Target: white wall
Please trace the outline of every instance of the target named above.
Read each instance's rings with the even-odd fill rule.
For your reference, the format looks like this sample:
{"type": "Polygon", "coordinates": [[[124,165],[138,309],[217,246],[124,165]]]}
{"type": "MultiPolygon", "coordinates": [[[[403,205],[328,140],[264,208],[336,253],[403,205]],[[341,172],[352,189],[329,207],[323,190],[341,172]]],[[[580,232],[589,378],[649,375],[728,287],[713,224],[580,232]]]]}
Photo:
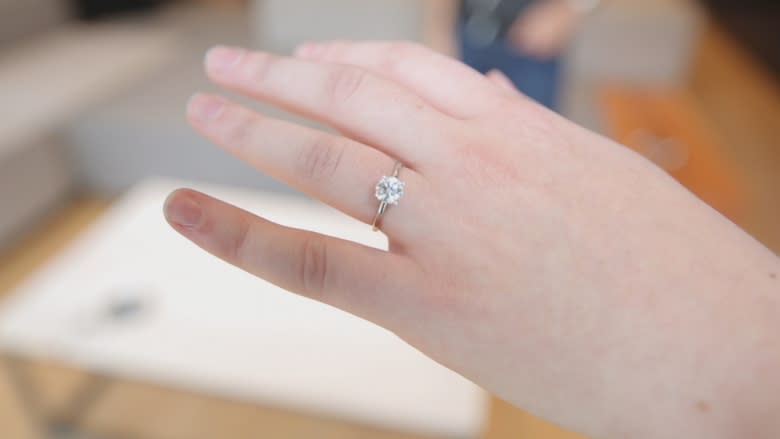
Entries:
{"type": "Polygon", "coordinates": [[[284,51],[290,50],[301,41],[322,39],[390,39],[419,40],[422,35],[423,17],[422,0],[252,0],[250,15],[254,25],[255,40],[262,46],[284,51]]]}

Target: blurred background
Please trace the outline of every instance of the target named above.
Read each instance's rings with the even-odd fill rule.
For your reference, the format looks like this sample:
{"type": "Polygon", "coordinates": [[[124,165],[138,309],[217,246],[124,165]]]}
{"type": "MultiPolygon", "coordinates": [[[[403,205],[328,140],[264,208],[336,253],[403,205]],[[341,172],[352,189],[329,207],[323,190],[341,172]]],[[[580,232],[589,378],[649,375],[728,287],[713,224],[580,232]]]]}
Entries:
{"type": "MultiPolygon", "coordinates": [[[[121,357],[93,347],[89,355],[50,334],[27,338],[15,335],[49,325],[48,315],[29,311],[61,307],[54,284],[66,281],[50,265],[90,270],[89,262],[106,255],[96,242],[114,239],[106,230],[119,209],[143,211],[146,202],[159,211],[157,193],[179,180],[236,189],[242,198],[271,191],[278,200],[300,200],[301,196],[214,147],[191,131],[184,120],[184,105],[193,91],[215,90],[201,71],[204,52],[215,44],[238,45],[287,53],[301,41],[327,38],[416,40],[464,60],[479,70],[500,68],[526,93],[573,120],[633,148],[668,171],[692,191],[778,253],[780,249],[780,3],[774,0],[683,0],[525,1],[371,0],[0,0],[0,306],[0,321],[14,322],[0,339],[0,438],[57,437],[173,438],[250,437],[410,438],[414,437],[557,438],[577,437],[492,398],[484,414],[475,408],[464,417],[475,421],[460,428],[393,428],[392,421],[374,425],[365,418],[351,419],[349,408],[337,412],[310,410],[307,405],[211,390],[152,374],[123,373],[121,357]]],[[[142,312],[145,304],[136,294],[112,296],[108,312],[117,320],[142,312]]],[[[109,280],[113,267],[93,266],[94,276],[109,280]]],[[[135,250],[127,239],[112,247],[118,255],[135,250]]],[[[271,108],[243,101],[269,114],[296,119],[271,108]]],[[[139,282],[146,281],[143,266],[138,265],[139,282]]],[[[465,395],[463,408],[474,402],[465,395]]]]}

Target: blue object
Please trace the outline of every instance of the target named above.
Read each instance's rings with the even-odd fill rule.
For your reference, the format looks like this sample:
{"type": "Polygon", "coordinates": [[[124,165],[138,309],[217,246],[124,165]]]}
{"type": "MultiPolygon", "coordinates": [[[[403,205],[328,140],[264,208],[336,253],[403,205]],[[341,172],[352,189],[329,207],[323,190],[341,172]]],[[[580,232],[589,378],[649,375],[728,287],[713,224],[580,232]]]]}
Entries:
{"type": "Polygon", "coordinates": [[[498,40],[486,46],[479,45],[469,40],[464,31],[464,23],[459,23],[457,32],[461,53],[465,63],[483,74],[495,69],[499,70],[509,77],[519,90],[542,105],[554,110],[558,109],[559,87],[561,72],[561,59],[540,60],[520,54],[512,48],[503,40],[498,40]]]}

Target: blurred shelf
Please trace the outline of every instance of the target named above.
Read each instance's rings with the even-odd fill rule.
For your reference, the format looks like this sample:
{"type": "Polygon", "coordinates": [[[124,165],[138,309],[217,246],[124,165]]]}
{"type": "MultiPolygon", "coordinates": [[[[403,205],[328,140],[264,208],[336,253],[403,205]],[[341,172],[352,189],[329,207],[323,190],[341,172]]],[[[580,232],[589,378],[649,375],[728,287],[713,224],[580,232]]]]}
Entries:
{"type": "Polygon", "coordinates": [[[90,106],[119,92],[125,87],[164,64],[167,58],[176,47],[174,35],[169,32],[138,24],[118,22],[99,25],[75,25],[48,33],[0,53],[0,95],[3,99],[0,105],[0,158],[16,150],[47,136],[90,106]]]}

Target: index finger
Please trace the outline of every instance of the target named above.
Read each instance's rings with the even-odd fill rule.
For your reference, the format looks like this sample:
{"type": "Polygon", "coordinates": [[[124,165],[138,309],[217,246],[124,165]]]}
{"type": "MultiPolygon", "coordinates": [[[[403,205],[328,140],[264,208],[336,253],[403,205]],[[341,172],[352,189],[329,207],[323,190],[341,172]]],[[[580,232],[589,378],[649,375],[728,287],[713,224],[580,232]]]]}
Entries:
{"type": "Polygon", "coordinates": [[[429,106],[422,98],[391,81],[383,79],[359,67],[327,63],[308,61],[261,52],[251,52],[240,49],[219,47],[211,50],[207,57],[207,71],[212,80],[223,86],[279,106],[289,111],[327,123],[349,137],[379,149],[405,162],[407,166],[416,167],[434,157],[446,142],[440,135],[456,128],[455,121],[429,106]]]}

